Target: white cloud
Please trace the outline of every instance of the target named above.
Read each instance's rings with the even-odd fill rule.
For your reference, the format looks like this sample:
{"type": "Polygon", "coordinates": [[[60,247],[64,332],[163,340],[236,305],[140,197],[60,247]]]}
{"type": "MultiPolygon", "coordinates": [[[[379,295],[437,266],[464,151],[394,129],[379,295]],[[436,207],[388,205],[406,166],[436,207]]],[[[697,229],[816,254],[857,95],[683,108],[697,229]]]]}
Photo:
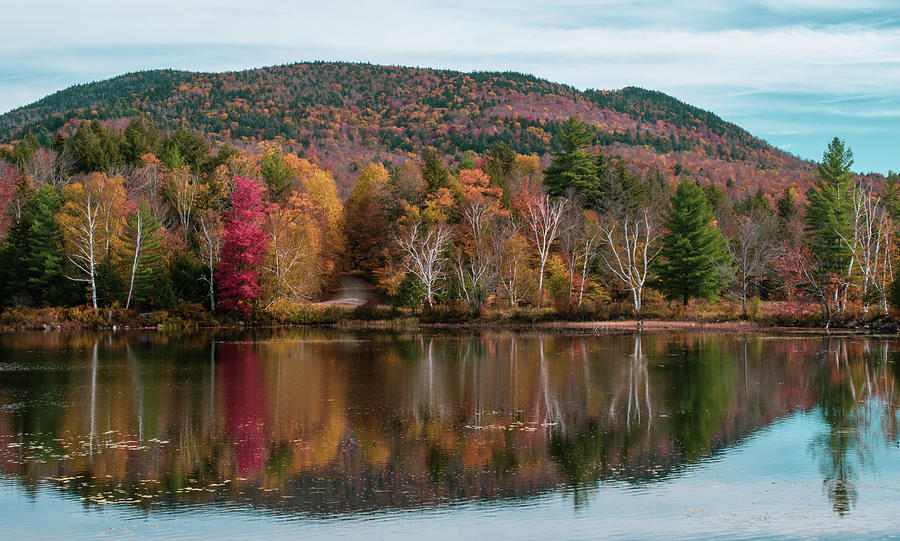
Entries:
{"type": "MultiPolygon", "coordinates": [[[[756,118],[771,118],[782,104],[754,98],[772,94],[819,96],[823,99],[792,102],[808,115],[838,115],[878,109],[839,108],[830,113],[825,98],[839,100],[846,95],[884,97],[900,86],[900,33],[894,1],[876,0],[736,0],[729,2],[626,0],[575,0],[423,2],[400,0],[391,3],[343,0],[293,2],[258,0],[250,5],[244,0],[160,0],[147,4],[104,0],[54,1],[35,3],[16,2],[4,8],[6,24],[0,38],[0,111],[32,101],[51,89],[140,69],[163,67],[204,70],[236,69],[304,60],[342,60],[472,70],[517,70],[579,87],[612,88],[635,85],[661,90],[718,113],[754,115],[747,107],[773,107],[756,118]]],[[[804,130],[792,125],[785,130],[804,130]]]]}

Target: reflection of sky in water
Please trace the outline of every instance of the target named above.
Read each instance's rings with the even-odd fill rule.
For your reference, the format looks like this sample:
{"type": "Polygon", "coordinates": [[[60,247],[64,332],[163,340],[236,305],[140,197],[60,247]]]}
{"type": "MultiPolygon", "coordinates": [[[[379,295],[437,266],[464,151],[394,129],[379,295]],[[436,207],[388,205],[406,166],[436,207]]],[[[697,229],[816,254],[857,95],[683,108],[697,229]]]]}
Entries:
{"type": "Polygon", "coordinates": [[[853,512],[843,518],[831,511],[831,505],[822,490],[822,478],[817,462],[807,449],[810,442],[829,427],[814,413],[800,413],[776,422],[713,460],[692,466],[663,482],[635,487],[620,482],[602,483],[594,488],[582,489],[577,506],[570,488],[526,500],[449,504],[420,510],[367,513],[321,519],[310,519],[229,505],[149,515],[121,505],[87,511],[72,497],[61,498],[56,491],[41,487],[31,496],[9,479],[0,482],[0,521],[8,538],[27,537],[92,537],[99,534],[120,535],[128,534],[201,538],[263,537],[267,538],[365,536],[376,538],[421,538],[426,531],[429,539],[492,538],[552,538],[562,534],[566,538],[615,537],[619,538],[762,537],[790,537],[839,538],[893,534],[900,529],[895,507],[900,490],[900,452],[895,444],[887,444],[878,430],[864,434],[866,464],[854,464],[859,498],[853,512]]]}

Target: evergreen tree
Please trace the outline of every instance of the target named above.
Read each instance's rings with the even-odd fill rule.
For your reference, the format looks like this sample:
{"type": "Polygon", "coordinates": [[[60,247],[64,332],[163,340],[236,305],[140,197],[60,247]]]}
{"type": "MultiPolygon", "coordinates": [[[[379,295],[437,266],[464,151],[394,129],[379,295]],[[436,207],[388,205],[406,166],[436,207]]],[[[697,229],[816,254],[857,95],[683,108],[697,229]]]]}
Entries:
{"type": "Polygon", "coordinates": [[[818,167],[818,177],[807,193],[805,224],[807,233],[806,242],[816,258],[816,270],[821,277],[834,273],[849,274],[850,249],[842,239],[852,239],[851,220],[852,211],[851,188],[854,176],[850,169],[853,163],[852,151],[837,137],[828,146],[818,167]]]}
{"type": "Polygon", "coordinates": [[[417,306],[423,302],[426,292],[423,283],[412,273],[406,273],[399,285],[398,289],[392,300],[392,305],[394,308],[405,307],[411,307],[414,313],[417,306]]]}
{"type": "Polygon", "coordinates": [[[276,150],[269,151],[263,158],[260,171],[264,181],[269,189],[272,201],[278,201],[282,199],[292,185],[290,183],[292,172],[285,162],[284,157],[280,150],[276,150]]]}
{"type": "Polygon", "coordinates": [[[510,146],[505,143],[500,143],[488,151],[482,169],[491,178],[491,183],[502,188],[503,192],[502,200],[505,207],[510,207],[509,178],[515,168],[516,160],[516,153],[510,146]]]}
{"type": "Polygon", "coordinates": [[[29,248],[23,259],[26,269],[29,290],[34,301],[38,302],[44,298],[61,276],[65,258],[61,248],[62,237],[60,229],[55,217],[61,207],[61,199],[55,188],[49,185],[43,185],[35,194],[27,206],[27,213],[31,227],[29,248]]]}
{"type": "Polygon", "coordinates": [[[163,149],[161,158],[172,169],[177,169],[171,161],[166,157],[176,154],[181,157],[183,163],[190,167],[191,171],[198,173],[201,169],[209,155],[209,143],[202,135],[196,132],[179,127],[174,134],[163,142],[163,149]]]}
{"type": "Polygon", "coordinates": [[[148,153],[157,153],[160,138],[159,133],[149,121],[140,117],[132,120],[123,132],[123,137],[122,150],[126,163],[133,165],[139,164],[142,156],[148,153]]]}
{"type": "Polygon", "coordinates": [[[691,297],[714,297],[724,285],[723,267],[727,266],[728,256],[725,241],[719,230],[712,225],[713,215],[708,206],[704,190],[696,183],[686,180],[678,188],[672,198],[664,225],[667,231],[661,240],[662,250],[656,268],[658,277],[657,288],[669,299],[680,299],[686,305],[691,297]]]}
{"type": "Polygon", "coordinates": [[[554,153],[550,166],[544,172],[544,183],[550,195],[556,197],[565,195],[570,188],[583,197],[586,206],[595,207],[600,204],[603,196],[602,186],[598,177],[598,167],[596,158],[583,149],[591,143],[592,135],[588,128],[585,124],[574,117],[570,117],[566,123],[561,126],[555,138],[562,150],[554,153]]]}
{"type": "Polygon", "coordinates": [[[432,147],[426,147],[422,152],[422,176],[425,182],[428,193],[432,193],[441,188],[452,188],[451,183],[450,174],[436,150],[432,147]]]}
{"type": "Polygon", "coordinates": [[[26,296],[28,281],[27,268],[25,264],[25,258],[28,253],[31,242],[31,222],[25,214],[10,229],[7,237],[0,250],[0,289],[2,296],[2,304],[8,305],[21,304],[27,300],[26,296]]]}
{"type": "Polygon", "coordinates": [[[123,299],[126,288],[126,284],[116,265],[112,256],[109,256],[100,261],[95,270],[96,275],[95,279],[97,303],[98,306],[111,306],[114,302],[119,302],[123,299]]]}
{"type": "Polygon", "coordinates": [[[76,164],[76,169],[80,172],[104,172],[114,167],[122,165],[126,162],[120,150],[119,138],[97,121],[80,123],[78,130],[71,139],[70,144],[76,164]]]}

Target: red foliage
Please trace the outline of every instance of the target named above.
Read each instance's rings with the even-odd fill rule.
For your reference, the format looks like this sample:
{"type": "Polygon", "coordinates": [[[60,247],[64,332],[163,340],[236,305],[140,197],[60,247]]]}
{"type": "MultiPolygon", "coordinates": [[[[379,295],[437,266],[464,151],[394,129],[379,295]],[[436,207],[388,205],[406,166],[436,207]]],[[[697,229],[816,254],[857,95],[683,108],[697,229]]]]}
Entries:
{"type": "Polygon", "coordinates": [[[221,308],[249,313],[252,308],[252,302],[258,295],[260,290],[256,268],[261,262],[265,247],[265,236],[261,228],[262,212],[262,189],[254,180],[236,176],[234,189],[231,195],[232,208],[225,214],[223,244],[220,263],[217,268],[216,281],[221,308]]]}
{"type": "Polygon", "coordinates": [[[4,238],[11,225],[14,214],[10,208],[16,193],[17,188],[22,184],[23,178],[20,169],[15,165],[0,161],[0,239],[4,238]]]}

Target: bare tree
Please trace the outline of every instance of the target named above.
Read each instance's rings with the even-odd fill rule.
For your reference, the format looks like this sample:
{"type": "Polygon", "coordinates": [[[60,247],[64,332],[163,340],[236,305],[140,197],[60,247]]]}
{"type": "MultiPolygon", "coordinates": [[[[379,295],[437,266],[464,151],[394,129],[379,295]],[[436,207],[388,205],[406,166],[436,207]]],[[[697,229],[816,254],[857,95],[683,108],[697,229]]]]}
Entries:
{"type": "Polygon", "coordinates": [[[602,237],[607,249],[602,256],[607,267],[631,292],[635,314],[639,316],[643,303],[643,290],[649,275],[651,266],[661,249],[657,242],[661,233],[655,218],[647,208],[632,215],[623,214],[622,218],[613,221],[602,229],[602,237]]]}
{"type": "Polygon", "coordinates": [[[568,276],[569,280],[568,289],[569,300],[570,304],[573,296],[575,276],[580,267],[581,244],[585,233],[585,227],[584,212],[574,211],[565,213],[561,220],[560,227],[560,245],[563,257],[568,270],[568,276]]]}
{"type": "Polygon", "coordinates": [[[498,266],[498,280],[502,289],[506,293],[510,307],[514,307],[528,296],[531,291],[531,282],[529,278],[531,271],[527,264],[528,256],[528,246],[519,234],[519,225],[510,217],[498,230],[496,239],[499,253],[498,266]]]}
{"type": "Polygon", "coordinates": [[[406,255],[403,264],[407,271],[413,273],[423,284],[426,290],[426,297],[429,307],[433,309],[433,296],[440,291],[439,283],[445,276],[445,270],[446,258],[444,253],[451,236],[450,230],[442,223],[428,228],[420,222],[416,222],[394,238],[406,255]]]}
{"type": "Polygon", "coordinates": [[[870,301],[869,288],[874,287],[879,294],[883,311],[887,313],[886,300],[886,277],[892,274],[890,251],[892,225],[886,211],[883,207],[881,197],[875,193],[871,184],[861,179],[855,185],[852,195],[853,224],[852,239],[839,234],[843,242],[851,252],[851,273],[854,260],[862,276],[862,309],[864,313],[868,312],[870,301]]]}
{"type": "Polygon", "coordinates": [[[208,267],[208,274],[201,278],[209,284],[208,293],[211,311],[215,312],[216,305],[215,294],[215,268],[218,264],[222,245],[222,230],[221,214],[213,210],[208,210],[199,216],[200,225],[198,238],[201,257],[208,267]]]}
{"type": "Polygon", "coordinates": [[[185,241],[188,240],[191,230],[191,217],[197,197],[199,189],[199,184],[195,176],[187,171],[187,169],[183,169],[175,172],[169,182],[168,189],[168,196],[178,217],[185,241]]]}
{"type": "Polygon", "coordinates": [[[539,305],[542,305],[543,281],[545,267],[552,246],[560,232],[560,223],[564,214],[569,208],[567,200],[563,198],[552,199],[545,194],[532,199],[524,210],[524,218],[531,231],[540,262],[538,282],[539,305]]]}
{"type": "Polygon", "coordinates": [[[475,198],[466,202],[462,210],[467,236],[471,244],[457,249],[454,268],[459,296],[464,300],[472,310],[478,310],[496,283],[498,251],[492,237],[495,230],[497,215],[496,209],[482,198],[475,198]]]}
{"type": "Polygon", "coordinates": [[[602,240],[602,232],[595,221],[593,222],[586,222],[584,231],[579,246],[579,255],[582,265],[578,299],[577,306],[580,308],[582,304],[587,274],[590,270],[599,254],[599,250],[602,240]]]}
{"type": "Polygon", "coordinates": [[[774,218],[756,208],[752,208],[748,215],[731,215],[719,220],[728,241],[727,246],[733,265],[736,281],[741,293],[742,311],[746,317],[747,311],[747,294],[750,286],[763,275],[769,263],[779,250],[775,241],[776,225],[774,218]]]}
{"type": "Polygon", "coordinates": [[[129,288],[125,308],[129,310],[134,288],[134,284],[142,254],[142,249],[148,237],[149,233],[145,226],[143,213],[139,207],[135,212],[134,241],[134,253],[129,284],[129,288]]]}

